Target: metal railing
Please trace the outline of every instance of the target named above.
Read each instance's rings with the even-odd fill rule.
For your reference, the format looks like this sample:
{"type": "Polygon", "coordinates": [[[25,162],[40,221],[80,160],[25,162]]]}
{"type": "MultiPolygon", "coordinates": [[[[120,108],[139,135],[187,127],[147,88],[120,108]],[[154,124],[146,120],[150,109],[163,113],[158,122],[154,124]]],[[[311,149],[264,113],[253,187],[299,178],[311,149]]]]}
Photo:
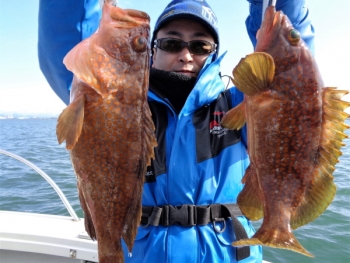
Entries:
{"type": "Polygon", "coordinates": [[[46,173],[29,161],[17,155],[4,150],[0,149],[0,154],[2,154],[13,158],[16,159],[30,167],[42,176],[52,187],[58,195],[69,213],[75,222],[80,220],[64,194],[58,186],[46,173]]]}

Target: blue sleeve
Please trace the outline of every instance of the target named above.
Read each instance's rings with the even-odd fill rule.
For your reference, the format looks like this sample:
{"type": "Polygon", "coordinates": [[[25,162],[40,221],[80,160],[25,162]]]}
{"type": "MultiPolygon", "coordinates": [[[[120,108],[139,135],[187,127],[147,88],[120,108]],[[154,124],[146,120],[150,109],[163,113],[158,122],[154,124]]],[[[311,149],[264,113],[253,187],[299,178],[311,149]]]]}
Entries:
{"type": "MultiPolygon", "coordinates": [[[[308,46],[311,52],[314,54],[314,29],[311,22],[309,15],[309,11],[307,7],[306,0],[277,0],[276,7],[276,11],[282,10],[284,14],[286,14],[295,28],[299,31],[303,39],[308,46]]],[[[250,38],[255,48],[256,42],[256,34],[261,25],[262,15],[262,0],[248,0],[250,3],[250,13],[246,21],[246,27],[250,38]]]]}
{"type": "Polygon", "coordinates": [[[60,0],[54,1],[44,0],[40,0],[39,6],[38,27],[38,55],[40,68],[51,87],[64,103],[69,104],[69,92],[73,76],[71,72],[67,70],[63,63],[63,58],[75,45],[95,32],[98,27],[101,16],[101,11],[98,0],[60,0]]]}

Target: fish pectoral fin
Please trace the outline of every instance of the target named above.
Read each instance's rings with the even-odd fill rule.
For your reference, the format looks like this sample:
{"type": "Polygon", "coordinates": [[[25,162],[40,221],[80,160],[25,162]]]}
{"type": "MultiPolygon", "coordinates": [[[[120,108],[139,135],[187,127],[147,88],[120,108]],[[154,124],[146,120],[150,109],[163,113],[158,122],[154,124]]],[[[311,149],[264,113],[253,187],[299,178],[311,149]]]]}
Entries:
{"type": "Polygon", "coordinates": [[[291,226],[293,230],[312,221],[322,214],[332,201],[336,193],[336,186],[334,183],[332,174],[335,169],[335,166],[338,162],[338,158],[343,154],[339,149],[345,145],[342,141],[349,136],[343,132],[350,127],[343,122],[350,116],[350,115],[343,111],[350,106],[350,102],[342,101],[341,97],[349,93],[348,91],[328,87],[323,89],[323,111],[322,134],[321,142],[318,151],[319,156],[313,174],[313,178],[311,186],[309,187],[301,204],[291,215],[291,226]]]}
{"type": "Polygon", "coordinates": [[[246,122],[245,115],[245,104],[246,103],[242,102],[234,108],[228,111],[221,121],[221,125],[225,128],[231,129],[231,130],[235,129],[239,130],[244,126],[246,122]]]}
{"type": "Polygon", "coordinates": [[[273,79],[275,74],[275,66],[273,58],[269,54],[262,52],[256,52],[251,54],[240,60],[240,61],[233,71],[233,77],[232,81],[237,88],[241,91],[249,96],[253,96],[261,91],[266,90],[273,79]]]}
{"type": "Polygon", "coordinates": [[[79,138],[82,130],[84,115],[85,96],[82,94],[66,107],[60,115],[57,122],[56,133],[59,144],[66,140],[66,146],[67,150],[72,150],[79,138]]]}
{"type": "Polygon", "coordinates": [[[263,217],[263,202],[261,190],[259,188],[258,180],[254,170],[250,165],[247,169],[242,181],[245,185],[242,191],[238,194],[237,202],[243,214],[249,219],[254,221],[258,220],[263,217]]]}

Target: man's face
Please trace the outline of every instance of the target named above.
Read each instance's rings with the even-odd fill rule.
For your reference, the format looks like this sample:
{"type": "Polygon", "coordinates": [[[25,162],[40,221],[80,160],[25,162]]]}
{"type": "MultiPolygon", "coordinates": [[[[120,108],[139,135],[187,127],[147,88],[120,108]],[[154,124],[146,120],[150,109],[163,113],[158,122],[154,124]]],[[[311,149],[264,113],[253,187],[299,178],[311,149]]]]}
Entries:
{"type": "MultiPolygon", "coordinates": [[[[154,48],[153,63],[152,67],[160,70],[177,72],[188,76],[197,77],[205,62],[205,61],[209,54],[202,55],[192,54],[186,46],[179,52],[175,53],[167,52],[158,48],[154,48]]],[[[205,40],[214,43],[214,39],[206,28],[201,24],[193,20],[187,19],[179,19],[170,22],[163,26],[158,32],[157,39],[170,37],[180,39],[186,42],[194,40],[205,40]]]]}

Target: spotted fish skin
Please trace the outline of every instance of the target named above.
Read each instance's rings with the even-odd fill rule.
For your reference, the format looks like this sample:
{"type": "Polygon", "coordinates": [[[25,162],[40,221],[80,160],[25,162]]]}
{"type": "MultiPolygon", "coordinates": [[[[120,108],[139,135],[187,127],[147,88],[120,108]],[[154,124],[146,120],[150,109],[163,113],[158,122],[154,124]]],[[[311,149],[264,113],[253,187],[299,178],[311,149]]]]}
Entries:
{"type": "Polygon", "coordinates": [[[257,220],[264,216],[262,225],[252,238],[234,242],[233,246],[254,245],[263,245],[291,250],[309,256],[313,256],[302,247],[291,231],[316,219],[328,206],[333,200],[336,190],[332,174],[341,153],[339,149],[343,146],[342,140],[347,137],[343,132],[349,127],[343,121],[350,116],[344,111],[350,104],[339,99],[348,92],[329,88],[325,88],[316,63],[306,45],[300,38],[300,34],[294,29],[289,20],[282,12],[277,12],[273,6],[267,8],[262,26],[257,35],[257,45],[254,53],[241,60],[233,72],[234,77],[233,82],[245,95],[244,102],[228,112],[221,125],[233,129],[239,129],[247,123],[248,137],[248,151],[251,163],[242,181],[246,185],[239,195],[237,202],[245,216],[252,220],[257,220]]]}
{"type": "Polygon", "coordinates": [[[149,56],[150,52],[149,39],[149,17],[146,13],[135,10],[124,10],[105,3],[99,29],[96,33],[76,46],[68,53],[64,60],[66,67],[75,74],[71,92],[71,102],[58,118],[56,133],[59,143],[66,141],[66,148],[70,151],[71,159],[77,178],[77,184],[80,201],[85,217],[85,228],[91,238],[98,241],[99,263],[117,263],[124,262],[123,252],[121,246],[121,238],[123,238],[131,252],[141,216],[141,201],[143,185],[146,169],[154,155],[153,148],[157,145],[154,133],[154,127],[147,101],[149,70],[149,56]]]}

